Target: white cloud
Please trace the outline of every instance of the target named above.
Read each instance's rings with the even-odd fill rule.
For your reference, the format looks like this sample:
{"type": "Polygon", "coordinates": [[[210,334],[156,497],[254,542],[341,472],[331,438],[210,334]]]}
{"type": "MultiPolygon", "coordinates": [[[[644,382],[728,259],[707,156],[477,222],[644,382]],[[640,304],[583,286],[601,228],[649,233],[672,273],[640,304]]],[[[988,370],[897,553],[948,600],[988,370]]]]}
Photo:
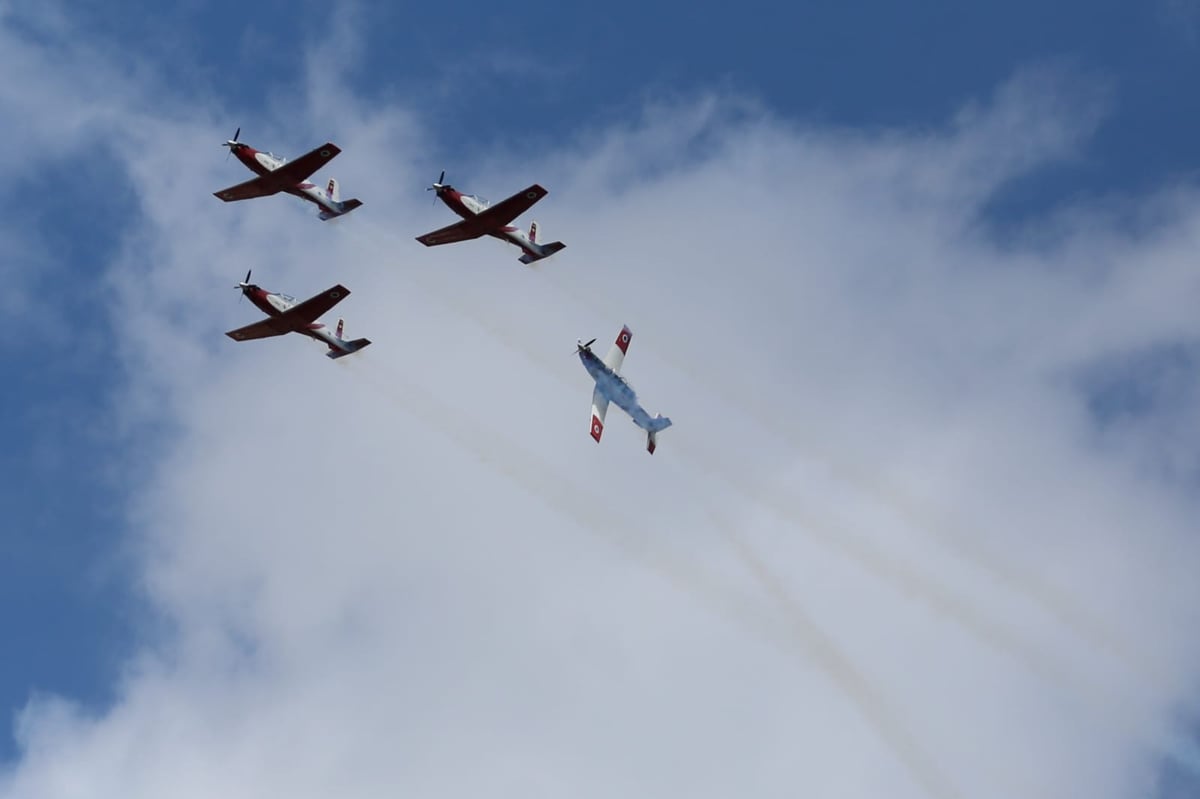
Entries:
{"type": "MultiPolygon", "coordinates": [[[[122,255],[108,266],[127,377],[123,424],[166,423],[169,435],[153,442],[154,472],[136,475],[128,544],[140,554],[146,600],[170,629],[132,659],[115,706],[89,719],[58,698],[33,701],[18,721],[22,757],[0,776],[0,797],[114,796],[542,795],[1139,796],[1195,703],[1196,509],[1183,480],[1153,469],[1161,419],[1127,420],[1114,447],[1104,420],[1091,417],[1080,376],[1110,358],[1160,346],[1194,347],[1196,278],[1190,266],[1200,205],[1192,191],[1136,203],[1166,217],[1139,231],[1110,230],[1087,208],[1055,217],[1055,235],[999,243],[979,226],[978,211],[1004,182],[1080,151],[1100,108],[1044,69],[1028,72],[938,130],[861,132],[799,126],[720,96],[657,106],[628,127],[586,132],[552,152],[511,155],[461,187],[498,197],[538,179],[552,190],[535,215],[568,249],[534,271],[520,267],[513,249],[481,241],[427,251],[411,238],[449,220],[418,188],[430,135],[418,109],[359,102],[337,76],[314,70],[303,118],[346,150],[330,171],[365,207],[330,225],[286,197],[225,206],[209,193],[244,176],[214,145],[216,110],[167,100],[138,79],[113,76],[110,94],[92,96],[76,61],[60,64],[3,30],[4,58],[39,70],[47,108],[90,102],[136,124],[118,156],[139,198],[122,255]],[[354,293],[337,311],[374,346],[334,365],[298,336],[235,346],[220,334],[258,313],[228,289],[251,266],[262,285],[302,296],[343,281],[354,293]],[[612,336],[624,321],[635,330],[626,370],[647,405],[676,419],[650,459],[636,430],[615,415],[599,448],[586,435],[589,382],[571,355],[574,339],[612,336]]],[[[277,120],[243,120],[246,141],[281,151],[308,143],[277,120]]],[[[11,93],[0,101],[29,112],[29,131],[49,127],[48,112],[11,93]]],[[[1177,446],[1195,452],[1194,423],[1177,446]]],[[[79,125],[107,133],[103,114],[79,125]]]]}

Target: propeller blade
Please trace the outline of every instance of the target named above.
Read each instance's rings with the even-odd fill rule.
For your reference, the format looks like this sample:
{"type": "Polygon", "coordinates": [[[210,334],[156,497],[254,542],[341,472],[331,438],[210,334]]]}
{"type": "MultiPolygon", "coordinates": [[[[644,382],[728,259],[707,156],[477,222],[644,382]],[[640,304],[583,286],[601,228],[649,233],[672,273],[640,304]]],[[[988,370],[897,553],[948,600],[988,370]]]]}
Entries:
{"type": "Polygon", "coordinates": [[[241,290],[241,295],[239,298],[239,304],[245,295],[245,289],[248,287],[251,275],[251,269],[248,269],[246,276],[243,282],[238,284],[233,288],[241,290]]]}
{"type": "Polygon", "coordinates": [[[438,181],[429,187],[426,188],[426,190],[440,190],[444,185],[444,180],[445,172],[446,171],[442,170],[439,177],[438,181]]]}
{"type": "Polygon", "coordinates": [[[229,148],[229,152],[227,154],[227,160],[235,145],[239,144],[240,130],[240,125],[236,130],[235,134],[232,140],[229,140],[221,145],[229,148]]]}

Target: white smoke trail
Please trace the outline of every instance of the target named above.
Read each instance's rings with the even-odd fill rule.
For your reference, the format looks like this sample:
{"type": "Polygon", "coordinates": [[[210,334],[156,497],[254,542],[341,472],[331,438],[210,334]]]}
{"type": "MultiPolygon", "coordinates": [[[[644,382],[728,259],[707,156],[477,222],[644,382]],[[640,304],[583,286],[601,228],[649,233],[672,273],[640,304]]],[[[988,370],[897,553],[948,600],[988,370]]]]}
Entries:
{"type": "MultiPolygon", "coordinates": [[[[727,462],[698,446],[684,430],[671,430],[671,445],[691,463],[826,547],[845,554],[869,571],[1023,663],[1029,670],[1084,703],[1078,709],[1099,719],[1101,708],[1112,708],[1123,695],[1069,670],[1015,626],[992,617],[956,596],[952,588],[878,550],[868,538],[827,518],[821,518],[792,499],[770,493],[729,468],[727,462]]],[[[1109,643],[1105,648],[1132,669],[1134,660],[1119,641],[1055,589],[1009,565],[992,563],[991,554],[975,548],[963,558],[987,573],[1004,575],[1000,582],[1020,595],[1030,597],[1051,616],[1093,643],[1099,638],[1109,643]]],[[[703,596],[763,635],[779,637],[765,628],[745,598],[716,583],[692,564],[680,571],[682,564],[648,548],[649,536],[617,538],[590,519],[581,522],[693,594],[703,596]]],[[[450,309],[468,319],[563,383],[569,384],[559,363],[514,332],[519,329],[498,305],[479,306],[460,295],[449,294],[442,285],[417,269],[406,276],[450,309]]],[[[603,500],[582,496],[577,489],[563,487],[561,477],[543,463],[537,469],[543,476],[533,483],[521,476],[530,472],[530,456],[525,452],[523,468],[513,466],[515,446],[510,442],[491,446],[489,455],[479,448],[478,430],[467,437],[453,436],[509,477],[543,496],[553,508],[568,509],[562,498],[570,496],[601,509],[603,500]],[[544,485],[558,485],[561,491],[545,492],[544,485]]],[[[909,499],[882,488],[868,473],[842,461],[831,460],[836,475],[888,505],[939,539],[951,539],[953,552],[974,544],[929,520],[909,499]]],[[[918,747],[902,733],[903,727],[869,686],[866,694],[851,697],[874,721],[882,737],[899,753],[918,747]]],[[[910,753],[903,756],[923,784],[938,796],[954,795],[926,757],[910,753]]],[[[393,245],[382,244],[395,235],[381,230],[358,242],[379,255],[388,255],[393,245]]],[[[829,654],[824,642],[811,638],[807,646],[824,654],[813,657],[828,667],[841,653],[829,654]]],[[[448,435],[444,411],[422,416],[448,435]]],[[[857,691],[863,682],[860,674],[842,687],[857,691]]],[[[624,521],[610,519],[609,530],[631,529],[624,521]]],[[[791,627],[809,629],[812,621],[789,619],[791,627]]],[[[705,385],[727,392],[725,385],[706,376],[705,385]]],[[[1159,742],[1166,754],[1180,747],[1172,741],[1159,742]]],[[[778,598],[778,590],[763,583],[763,589],[778,598]]],[[[757,421],[773,430],[761,413],[757,421]]],[[[746,560],[744,541],[738,555],[746,560]]],[[[594,301],[572,298],[583,304],[592,305],[594,301]]]]}
{"type": "Polygon", "coordinates": [[[819,628],[805,617],[802,624],[795,613],[789,614],[790,632],[785,638],[775,623],[765,618],[755,603],[736,590],[706,575],[699,565],[654,547],[654,535],[621,517],[604,498],[588,494],[517,443],[473,422],[424,390],[381,364],[363,362],[361,368],[347,365],[354,376],[395,403],[399,409],[418,418],[476,456],[506,478],[541,497],[551,507],[568,516],[627,555],[668,579],[671,583],[776,644],[791,648],[801,642],[800,651],[814,661],[846,694],[884,741],[934,799],[957,799],[961,796],[924,752],[883,697],[819,628]],[[388,372],[388,380],[380,379],[379,372],[388,372]]]}
{"type": "MultiPolygon", "coordinates": [[[[1078,680],[1056,666],[1052,657],[1030,642],[1020,630],[992,618],[955,596],[953,591],[928,575],[907,567],[881,552],[865,537],[828,519],[818,519],[792,499],[768,492],[728,466],[727,460],[705,451],[682,429],[673,428],[663,436],[670,439],[671,445],[703,471],[732,487],[749,500],[769,510],[802,533],[819,540],[824,546],[847,555],[873,574],[891,583],[904,593],[922,598],[928,606],[959,623],[985,641],[1013,654],[1039,675],[1071,690],[1077,690],[1078,680]]],[[[498,340],[524,356],[558,381],[569,384],[559,362],[548,357],[544,350],[533,348],[512,333],[515,328],[511,319],[497,319],[497,306],[467,308],[463,297],[448,295],[437,283],[418,270],[412,270],[410,277],[451,309],[482,327],[498,340]]],[[[382,254],[388,252],[393,245],[376,244],[373,238],[370,243],[382,254]]],[[[379,234],[384,240],[395,234],[380,230],[379,234]]]]}

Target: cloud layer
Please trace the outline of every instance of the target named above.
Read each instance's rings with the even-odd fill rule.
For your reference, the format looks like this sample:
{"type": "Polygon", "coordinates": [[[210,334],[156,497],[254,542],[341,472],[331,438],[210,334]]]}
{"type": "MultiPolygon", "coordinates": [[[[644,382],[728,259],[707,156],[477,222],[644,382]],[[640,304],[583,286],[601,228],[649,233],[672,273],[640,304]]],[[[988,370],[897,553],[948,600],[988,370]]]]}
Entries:
{"type": "Polygon", "coordinates": [[[1117,408],[1097,387],[1168,350],[1194,363],[1198,196],[1186,189],[1109,206],[1078,204],[1020,234],[995,234],[981,212],[1006,183],[1081,152],[1104,107],[1102,95],[1054,70],[1027,71],[937,129],[866,132],[801,126],[722,95],[654,104],[627,125],[581,132],[547,152],[504,141],[446,169],[455,185],[498,199],[536,179],[552,191],[531,216],[569,249],[532,271],[517,264],[515,249],[483,240],[427,251],[411,238],[449,219],[421,190],[436,138],[416,108],[362,101],[340,75],[312,69],[298,117],[242,120],[246,142],[293,155],[329,136],[345,150],[327,173],[367,204],[332,225],[285,197],[225,206],[209,193],[245,176],[215,145],[229,134],[218,105],[165,96],[141,70],[104,72],[109,56],[82,48],[65,61],[8,22],[0,40],[6,69],[37,76],[37,84],[0,95],[3,109],[28,119],[21,136],[51,130],[55,109],[75,108],[74,124],[56,129],[66,151],[124,134],[111,150],[136,198],[117,256],[104,266],[122,365],[113,421],[131,433],[130,521],[121,543],[137,555],[146,603],[163,624],[131,658],[115,705],[89,717],[64,698],[35,698],[15,724],[22,755],[0,775],[0,796],[510,795],[1028,797],[1145,795],[1163,758],[1181,759],[1200,658],[1196,608],[1195,378],[1178,371],[1141,406],[1117,408]],[[354,292],[337,310],[373,347],[333,365],[299,336],[235,345],[220,334],[258,313],[228,289],[249,267],[263,286],[305,297],[339,281],[354,292]],[[588,378],[571,356],[575,339],[613,336],[624,322],[635,331],[625,368],[645,405],[676,420],[651,459],[636,429],[612,415],[602,446],[587,437],[588,378]]]}

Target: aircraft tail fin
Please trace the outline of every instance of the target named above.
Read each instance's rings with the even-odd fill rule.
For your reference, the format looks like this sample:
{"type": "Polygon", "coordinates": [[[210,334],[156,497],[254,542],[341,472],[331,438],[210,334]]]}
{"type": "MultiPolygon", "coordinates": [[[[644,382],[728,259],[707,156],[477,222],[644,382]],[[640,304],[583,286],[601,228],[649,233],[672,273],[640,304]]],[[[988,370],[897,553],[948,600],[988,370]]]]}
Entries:
{"type": "Polygon", "coordinates": [[[528,238],[531,243],[537,243],[537,222],[533,221],[530,226],[528,238]]]}
{"type": "Polygon", "coordinates": [[[527,252],[519,258],[520,262],[527,265],[547,257],[565,248],[566,245],[561,242],[553,242],[543,245],[531,241],[530,246],[533,252],[527,252]]]}
{"type": "Polygon", "coordinates": [[[326,198],[335,204],[340,204],[340,194],[337,181],[332,177],[328,182],[326,192],[326,198]]]}
{"type": "Polygon", "coordinates": [[[669,427],[672,423],[669,418],[656,415],[650,422],[647,428],[647,450],[651,455],[655,452],[657,444],[656,437],[657,433],[669,427]]]}
{"type": "Polygon", "coordinates": [[[336,359],[352,353],[356,352],[371,343],[367,338],[362,338],[351,341],[346,341],[342,338],[344,329],[344,320],[339,318],[335,332],[336,343],[330,343],[329,350],[326,354],[332,359],[336,359]]]}

